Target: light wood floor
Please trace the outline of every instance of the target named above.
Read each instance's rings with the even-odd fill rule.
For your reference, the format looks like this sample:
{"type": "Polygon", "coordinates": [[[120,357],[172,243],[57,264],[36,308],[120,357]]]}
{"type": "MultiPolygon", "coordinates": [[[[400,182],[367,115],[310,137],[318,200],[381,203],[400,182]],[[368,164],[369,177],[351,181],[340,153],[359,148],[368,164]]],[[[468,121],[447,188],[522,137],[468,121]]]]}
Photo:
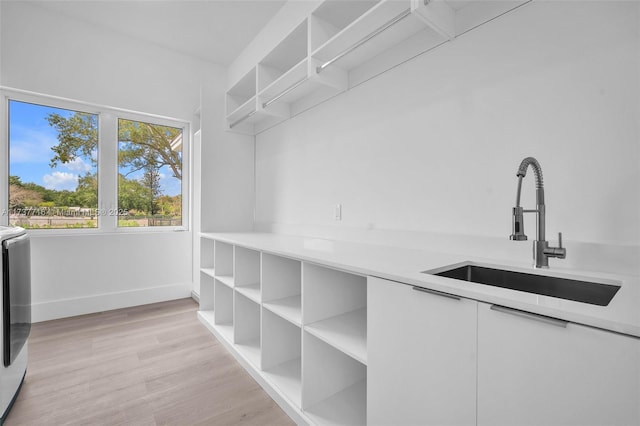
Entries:
{"type": "Polygon", "coordinates": [[[179,300],[34,324],[31,332],[27,376],[20,394],[6,421],[5,425],[290,425],[294,424],[204,326],[196,319],[197,304],[191,299],[179,300]]]}

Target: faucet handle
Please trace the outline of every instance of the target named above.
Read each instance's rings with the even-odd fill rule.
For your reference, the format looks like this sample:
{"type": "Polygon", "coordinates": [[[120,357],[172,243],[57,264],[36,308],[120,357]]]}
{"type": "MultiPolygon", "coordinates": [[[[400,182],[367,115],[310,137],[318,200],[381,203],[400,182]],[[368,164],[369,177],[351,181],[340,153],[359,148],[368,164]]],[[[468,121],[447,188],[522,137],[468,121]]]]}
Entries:
{"type": "Polygon", "coordinates": [[[559,244],[557,248],[550,247],[550,251],[549,255],[556,258],[565,259],[566,257],[566,249],[563,247],[562,242],[562,234],[560,231],[558,234],[558,240],[559,244]]]}

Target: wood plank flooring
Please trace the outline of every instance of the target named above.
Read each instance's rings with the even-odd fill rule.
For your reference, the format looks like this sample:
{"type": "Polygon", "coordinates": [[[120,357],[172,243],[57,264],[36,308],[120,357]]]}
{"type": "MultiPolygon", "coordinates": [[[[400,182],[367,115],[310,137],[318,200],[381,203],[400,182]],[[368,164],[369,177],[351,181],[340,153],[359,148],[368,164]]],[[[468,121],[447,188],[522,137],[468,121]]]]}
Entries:
{"type": "Polygon", "coordinates": [[[292,421],[235,360],[216,339],[197,319],[197,304],[191,299],[178,300],[34,324],[30,336],[27,376],[20,394],[6,421],[5,426],[20,425],[294,425],[292,421]]]}

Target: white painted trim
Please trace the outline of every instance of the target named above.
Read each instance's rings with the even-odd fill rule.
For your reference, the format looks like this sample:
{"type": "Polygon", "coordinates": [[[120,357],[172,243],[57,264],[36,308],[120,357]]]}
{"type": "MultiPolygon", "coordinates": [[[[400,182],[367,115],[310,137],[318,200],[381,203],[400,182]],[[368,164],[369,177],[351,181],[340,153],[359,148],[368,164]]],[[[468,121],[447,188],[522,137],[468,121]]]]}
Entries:
{"type": "Polygon", "coordinates": [[[191,283],[180,283],[177,284],[110,293],[58,300],[32,304],[32,322],[38,322],[111,310],[147,304],[165,301],[191,297],[191,283]]]}

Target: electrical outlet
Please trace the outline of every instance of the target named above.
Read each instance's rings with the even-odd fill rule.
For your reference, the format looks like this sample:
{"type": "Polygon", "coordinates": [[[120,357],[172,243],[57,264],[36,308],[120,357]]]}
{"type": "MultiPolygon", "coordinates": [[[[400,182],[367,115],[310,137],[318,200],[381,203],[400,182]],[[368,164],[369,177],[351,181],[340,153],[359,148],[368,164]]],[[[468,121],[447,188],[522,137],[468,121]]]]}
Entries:
{"type": "Polygon", "coordinates": [[[334,207],[334,220],[339,221],[343,220],[342,219],[342,205],[340,204],[336,204],[334,207]]]}

